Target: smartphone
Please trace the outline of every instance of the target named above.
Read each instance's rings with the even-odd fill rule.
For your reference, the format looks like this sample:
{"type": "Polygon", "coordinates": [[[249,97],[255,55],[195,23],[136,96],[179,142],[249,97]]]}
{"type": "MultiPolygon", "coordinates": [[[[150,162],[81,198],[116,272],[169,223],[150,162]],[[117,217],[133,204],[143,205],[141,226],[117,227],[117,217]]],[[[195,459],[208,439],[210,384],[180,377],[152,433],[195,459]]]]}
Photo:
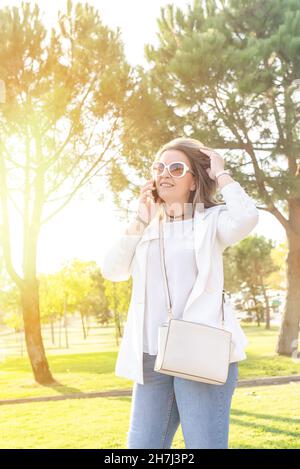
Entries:
{"type": "Polygon", "coordinates": [[[160,202],[161,200],[158,194],[156,185],[156,181],[153,181],[153,185],[154,187],[152,188],[152,192],[155,202],[160,202]]]}

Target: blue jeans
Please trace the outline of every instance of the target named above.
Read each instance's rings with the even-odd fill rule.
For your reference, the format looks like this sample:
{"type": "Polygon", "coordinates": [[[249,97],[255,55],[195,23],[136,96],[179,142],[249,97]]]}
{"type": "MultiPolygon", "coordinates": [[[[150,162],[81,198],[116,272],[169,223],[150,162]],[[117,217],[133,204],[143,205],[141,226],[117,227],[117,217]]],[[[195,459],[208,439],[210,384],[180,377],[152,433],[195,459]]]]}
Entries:
{"type": "Polygon", "coordinates": [[[170,448],[180,422],[186,448],[195,449],[228,449],[228,441],[231,400],[238,381],[238,362],[230,362],[227,382],[222,385],[209,384],[167,375],[154,371],[155,356],[144,352],[143,356],[144,376],[144,385],[134,382],[133,389],[129,430],[127,436],[127,448],[157,449],[170,448]]]}

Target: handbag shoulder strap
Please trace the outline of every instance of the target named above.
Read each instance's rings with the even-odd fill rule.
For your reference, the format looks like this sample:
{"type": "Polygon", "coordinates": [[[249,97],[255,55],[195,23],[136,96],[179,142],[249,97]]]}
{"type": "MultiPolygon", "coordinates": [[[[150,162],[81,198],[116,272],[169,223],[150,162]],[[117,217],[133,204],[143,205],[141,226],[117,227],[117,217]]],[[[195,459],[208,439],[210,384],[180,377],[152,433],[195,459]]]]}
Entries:
{"type": "MultiPolygon", "coordinates": [[[[164,241],[162,223],[162,216],[160,216],[159,219],[159,235],[160,257],[165,288],[167,303],[167,307],[168,315],[169,319],[173,319],[172,305],[171,303],[169,286],[167,278],[164,247],[164,241]]],[[[225,293],[225,289],[222,289],[222,327],[224,327],[224,309],[225,293]]]]}
{"type": "Polygon", "coordinates": [[[162,224],[162,218],[160,215],[159,220],[159,235],[160,257],[165,288],[167,303],[167,307],[168,315],[169,319],[173,319],[173,315],[171,302],[170,295],[169,287],[167,279],[165,260],[164,249],[164,242],[162,224]]]}

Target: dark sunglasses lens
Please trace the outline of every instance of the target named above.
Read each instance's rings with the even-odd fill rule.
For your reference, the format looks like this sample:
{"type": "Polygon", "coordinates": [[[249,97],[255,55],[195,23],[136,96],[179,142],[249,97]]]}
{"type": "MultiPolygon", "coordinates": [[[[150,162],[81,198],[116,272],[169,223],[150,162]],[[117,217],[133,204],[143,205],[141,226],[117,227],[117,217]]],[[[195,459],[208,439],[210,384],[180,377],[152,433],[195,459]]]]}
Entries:
{"type": "Polygon", "coordinates": [[[172,176],[177,177],[182,176],[182,175],[184,172],[184,165],[182,163],[178,162],[179,163],[174,163],[170,165],[170,172],[172,176]]]}

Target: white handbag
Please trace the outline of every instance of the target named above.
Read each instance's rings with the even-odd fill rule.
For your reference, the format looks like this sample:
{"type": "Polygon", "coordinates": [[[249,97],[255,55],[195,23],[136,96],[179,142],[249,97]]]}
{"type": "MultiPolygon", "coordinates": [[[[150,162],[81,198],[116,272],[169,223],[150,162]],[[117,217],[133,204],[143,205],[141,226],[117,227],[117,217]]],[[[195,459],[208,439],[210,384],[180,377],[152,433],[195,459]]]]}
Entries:
{"type": "Polygon", "coordinates": [[[224,329],[224,298],[225,290],[222,291],[222,328],[214,327],[204,324],[173,318],[172,309],[166,271],[164,249],[163,231],[160,216],[159,223],[159,235],[160,255],[167,299],[168,311],[168,322],[161,325],[158,332],[158,351],[154,367],[154,371],[183,378],[211,384],[222,385],[227,381],[230,359],[231,337],[231,332],[224,329]]]}

